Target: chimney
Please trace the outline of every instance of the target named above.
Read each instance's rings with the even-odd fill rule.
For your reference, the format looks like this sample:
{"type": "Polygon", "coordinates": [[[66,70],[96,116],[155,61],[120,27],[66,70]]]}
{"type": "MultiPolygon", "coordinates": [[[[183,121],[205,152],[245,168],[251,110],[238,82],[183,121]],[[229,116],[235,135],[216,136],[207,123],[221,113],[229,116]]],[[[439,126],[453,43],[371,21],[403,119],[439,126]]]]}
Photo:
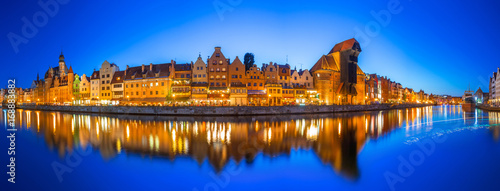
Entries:
{"type": "Polygon", "coordinates": [[[150,65],[149,69],[151,72],[153,68],[153,64],[151,62],[150,65]]]}
{"type": "Polygon", "coordinates": [[[176,62],[173,60],[171,60],[172,67],[173,66],[174,66],[176,62]]]}
{"type": "Polygon", "coordinates": [[[126,70],[124,72],[124,78],[127,74],[127,70],[129,69],[129,65],[126,65],[126,70]]]}
{"type": "Polygon", "coordinates": [[[146,65],[142,64],[142,72],[144,72],[145,66],[146,65]]]}

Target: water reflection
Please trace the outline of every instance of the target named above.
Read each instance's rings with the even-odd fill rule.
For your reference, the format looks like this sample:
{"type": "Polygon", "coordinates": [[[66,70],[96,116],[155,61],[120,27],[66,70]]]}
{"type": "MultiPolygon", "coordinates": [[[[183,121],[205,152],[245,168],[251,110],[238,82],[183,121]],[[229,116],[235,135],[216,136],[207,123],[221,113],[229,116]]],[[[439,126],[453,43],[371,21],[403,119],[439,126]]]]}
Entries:
{"type": "MultiPolygon", "coordinates": [[[[99,150],[100,155],[106,160],[110,159],[120,154],[138,154],[144,156],[168,158],[173,161],[176,157],[188,156],[195,160],[200,165],[206,160],[218,172],[224,168],[230,160],[252,164],[257,155],[261,153],[269,157],[286,156],[290,155],[292,149],[312,150],[324,164],[330,165],[336,173],[355,179],[359,177],[359,171],[357,161],[358,154],[369,140],[376,141],[397,128],[404,128],[405,136],[412,136],[421,132],[430,131],[435,115],[444,116],[444,119],[459,119],[468,115],[462,112],[459,107],[430,107],[359,113],[284,116],[230,117],[176,117],[154,116],[126,116],[83,114],[21,110],[17,110],[18,126],[44,137],[46,143],[49,148],[57,151],[61,158],[73,152],[76,147],[86,148],[91,147],[95,150],[99,150]]],[[[490,113],[490,123],[500,124],[500,113],[490,113]]],[[[499,128],[491,128],[493,136],[498,140],[499,128]]],[[[0,116],[0,120],[6,121],[5,112],[0,116]]],[[[478,112],[472,114],[477,120],[478,112]]]]}

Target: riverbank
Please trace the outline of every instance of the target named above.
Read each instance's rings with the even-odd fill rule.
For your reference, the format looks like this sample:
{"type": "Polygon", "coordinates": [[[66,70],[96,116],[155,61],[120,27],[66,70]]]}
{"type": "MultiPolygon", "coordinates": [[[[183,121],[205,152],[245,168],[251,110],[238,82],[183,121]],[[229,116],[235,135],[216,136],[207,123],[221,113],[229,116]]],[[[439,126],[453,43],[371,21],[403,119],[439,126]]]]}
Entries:
{"type": "Polygon", "coordinates": [[[418,107],[431,106],[428,104],[402,104],[398,105],[384,104],[379,104],[377,105],[344,105],[322,106],[239,106],[217,107],[197,107],[193,106],[181,107],[142,106],[60,106],[38,105],[21,105],[17,107],[19,109],[53,111],[84,113],[115,114],[151,115],[184,116],[234,116],[257,115],[276,115],[299,114],[307,114],[330,113],[347,112],[370,111],[382,110],[399,109],[418,107]]]}
{"type": "Polygon", "coordinates": [[[500,111],[500,107],[494,107],[487,105],[486,105],[480,104],[482,105],[477,105],[476,107],[483,110],[490,111],[500,111]]]}

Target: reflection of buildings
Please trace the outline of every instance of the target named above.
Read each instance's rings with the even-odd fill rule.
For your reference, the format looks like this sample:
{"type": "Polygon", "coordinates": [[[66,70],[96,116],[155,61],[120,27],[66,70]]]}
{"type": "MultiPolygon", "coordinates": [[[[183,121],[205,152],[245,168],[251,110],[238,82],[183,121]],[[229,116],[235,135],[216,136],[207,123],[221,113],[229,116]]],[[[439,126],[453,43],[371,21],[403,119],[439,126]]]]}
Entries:
{"type": "MultiPolygon", "coordinates": [[[[294,150],[300,149],[313,150],[324,164],[330,164],[337,173],[356,179],[359,175],[357,163],[357,156],[368,139],[376,139],[401,126],[410,126],[429,120],[427,116],[432,116],[432,109],[428,107],[381,112],[310,115],[303,115],[300,120],[295,116],[219,117],[173,117],[151,116],[106,116],[67,114],[55,112],[26,111],[18,110],[19,125],[44,136],[48,147],[55,149],[63,157],[78,147],[85,149],[89,146],[96,150],[106,159],[112,158],[122,152],[169,158],[171,161],[180,156],[189,156],[201,165],[206,159],[216,171],[221,171],[229,161],[252,163],[256,156],[260,153],[272,157],[288,155],[294,150]]],[[[2,113],[0,120],[5,121],[2,113]]]]}

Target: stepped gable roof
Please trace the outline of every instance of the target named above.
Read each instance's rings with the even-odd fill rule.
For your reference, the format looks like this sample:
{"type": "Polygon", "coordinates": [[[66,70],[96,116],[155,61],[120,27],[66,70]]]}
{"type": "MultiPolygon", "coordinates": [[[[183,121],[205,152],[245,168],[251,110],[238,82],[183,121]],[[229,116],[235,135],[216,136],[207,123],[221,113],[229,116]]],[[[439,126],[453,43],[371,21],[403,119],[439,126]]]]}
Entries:
{"type": "Polygon", "coordinates": [[[352,49],[357,43],[359,47],[359,43],[356,39],[352,38],[347,40],[346,40],[335,45],[329,53],[330,54],[336,52],[340,52],[345,50],[352,49]]]}
{"type": "Polygon", "coordinates": [[[115,83],[123,83],[124,71],[116,71],[113,76],[113,78],[111,82],[112,84],[115,83]]]}

